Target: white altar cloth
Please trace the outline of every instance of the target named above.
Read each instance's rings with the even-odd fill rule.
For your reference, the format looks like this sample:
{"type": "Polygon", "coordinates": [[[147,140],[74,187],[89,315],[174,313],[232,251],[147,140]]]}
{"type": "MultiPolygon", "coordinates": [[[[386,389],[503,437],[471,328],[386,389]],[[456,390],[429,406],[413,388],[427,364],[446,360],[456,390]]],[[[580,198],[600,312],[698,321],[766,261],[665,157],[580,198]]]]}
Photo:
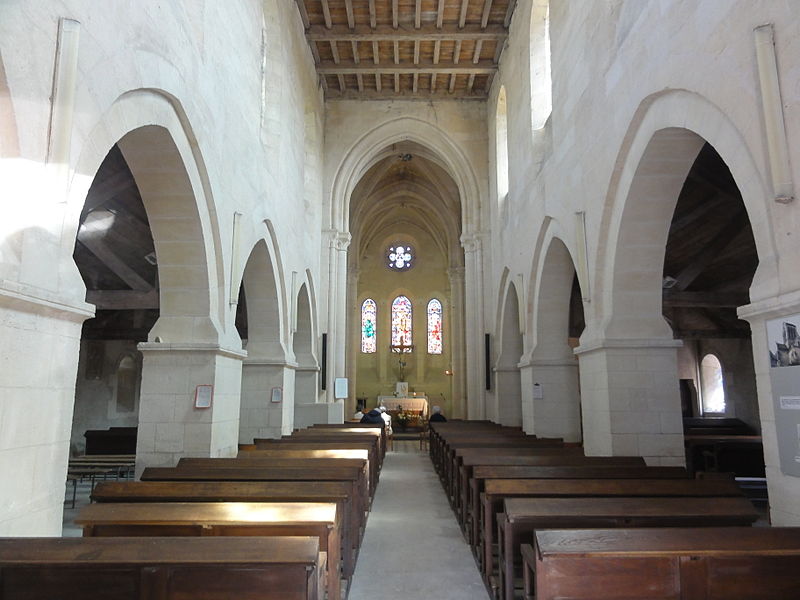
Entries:
{"type": "Polygon", "coordinates": [[[422,411],[423,416],[428,414],[428,402],[425,396],[407,397],[396,397],[392,395],[387,396],[379,396],[378,399],[379,405],[385,406],[389,410],[396,410],[399,404],[403,410],[409,410],[422,411]]]}

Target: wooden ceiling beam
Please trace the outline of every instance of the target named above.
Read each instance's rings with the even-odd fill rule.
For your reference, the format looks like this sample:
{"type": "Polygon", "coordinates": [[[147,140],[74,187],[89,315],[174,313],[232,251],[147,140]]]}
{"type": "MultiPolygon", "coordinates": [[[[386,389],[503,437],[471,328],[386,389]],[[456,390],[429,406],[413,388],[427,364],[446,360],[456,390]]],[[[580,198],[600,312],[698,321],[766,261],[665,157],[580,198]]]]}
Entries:
{"type": "Polygon", "coordinates": [[[493,2],[493,0],[485,0],[484,5],[481,21],[481,28],[485,28],[487,27],[490,14],[493,2]]]}
{"type": "Polygon", "coordinates": [[[466,23],[466,18],[469,5],[469,0],[462,0],[461,8],[459,18],[459,23],[458,25],[459,29],[463,29],[466,23]]]}
{"type": "Polygon", "coordinates": [[[345,4],[348,24],[349,29],[353,29],[355,26],[354,12],[353,9],[352,0],[345,0],[345,4]]]}
{"type": "Polygon", "coordinates": [[[711,291],[694,292],[680,291],[676,291],[672,289],[663,290],[663,307],[678,308],[734,308],[745,305],[749,303],[749,297],[747,293],[731,293],[711,291]]]}
{"type": "MultiPolygon", "coordinates": [[[[154,287],[136,272],[107,245],[100,236],[88,235],[81,235],[81,231],[79,231],[78,242],[94,255],[118,277],[127,285],[135,290],[142,291],[149,291],[154,287]]],[[[82,225],[81,230],[84,229],[82,225]]]]}
{"type": "Polygon", "coordinates": [[[441,29],[443,25],[444,12],[445,4],[445,0],[439,0],[437,12],[436,27],[439,29],[441,29]]]}
{"type": "Polygon", "coordinates": [[[369,8],[370,28],[375,29],[377,24],[376,17],[376,11],[375,0],[369,0],[369,8]]]}
{"type": "Polygon", "coordinates": [[[326,28],[331,29],[332,25],[332,21],[329,6],[328,0],[321,0],[323,12],[324,19],[326,28]]]}
{"type": "Polygon", "coordinates": [[[394,29],[397,29],[399,25],[399,15],[398,0],[392,0],[392,25],[394,29]]]}
{"type": "Polygon", "coordinates": [[[124,170],[116,173],[102,180],[97,181],[92,184],[86,198],[82,212],[84,215],[101,206],[119,194],[132,189],[136,187],[135,181],[132,176],[128,171],[124,170]]]}
{"type": "Polygon", "coordinates": [[[353,29],[340,25],[336,25],[329,29],[318,25],[311,26],[307,32],[307,39],[312,42],[337,41],[382,41],[405,40],[440,41],[460,40],[505,41],[508,35],[508,30],[501,26],[492,25],[485,28],[480,28],[474,25],[467,25],[460,29],[451,25],[444,27],[434,27],[429,24],[425,24],[419,28],[412,27],[402,24],[398,24],[398,28],[383,25],[372,28],[357,24],[353,29]]]}
{"type": "Polygon", "coordinates": [[[697,256],[693,257],[682,271],[674,277],[676,281],[674,289],[683,291],[696,280],[699,275],[704,271],[731,242],[738,233],[749,224],[746,212],[742,210],[732,216],[732,217],[722,228],[705,246],[697,256]]]}
{"type": "Polygon", "coordinates": [[[463,74],[490,75],[495,73],[499,67],[490,61],[482,61],[478,64],[463,64],[459,65],[445,64],[436,64],[426,61],[416,65],[372,65],[363,63],[357,64],[348,64],[322,63],[318,68],[319,73],[325,75],[348,75],[381,73],[386,74],[406,74],[423,73],[446,74],[463,74]]]}
{"type": "Polygon", "coordinates": [[[419,29],[421,26],[421,10],[422,0],[416,0],[415,13],[415,28],[419,29]]]}
{"type": "Polygon", "coordinates": [[[446,91],[441,91],[433,93],[424,90],[417,93],[413,93],[409,90],[401,90],[400,94],[387,90],[382,91],[370,90],[366,90],[362,93],[351,90],[341,95],[334,90],[328,95],[327,99],[332,100],[398,100],[396,99],[425,101],[436,100],[474,100],[485,101],[487,97],[484,93],[460,94],[451,94],[446,91]]]}
{"type": "Polygon", "coordinates": [[[93,304],[100,310],[124,310],[147,309],[159,309],[159,291],[154,289],[147,291],[121,290],[87,290],[86,298],[86,302],[93,304]]]}
{"type": "Polygon", "coordinates": [[[751,337],[751,332],[748,330],[720,330],[702,329],[686,330],[678,329],[673,331],[673,339],[747,339],[751,337]]]}

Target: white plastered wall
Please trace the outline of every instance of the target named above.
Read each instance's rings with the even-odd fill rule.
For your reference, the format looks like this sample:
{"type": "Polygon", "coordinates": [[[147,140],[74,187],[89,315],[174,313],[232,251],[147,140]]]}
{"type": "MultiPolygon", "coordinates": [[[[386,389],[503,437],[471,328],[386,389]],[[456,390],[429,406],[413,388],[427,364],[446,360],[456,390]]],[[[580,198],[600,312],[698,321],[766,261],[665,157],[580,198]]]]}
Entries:
{"type": "MultiPolygon", "coordinates": [[[[156,126],[168,133],[186,171],[186,186],[193,200],[202,251],[189,258],[188,287],[162,299],[170,305],[144,348],[143,405],[144,443],[152,445],[140,465],[163,463],[183,455],[231,455],[236,449],[243,350],[234,326],[235,302],[248,249],[267,237],[282,249],[282,279],[291,281],[290,272],[318,274],[321,213],[322,103],[313,63],[295,5],[281,0],[235,3],[143,1],[106,11],[87,0],[4,4],[0,9],[0,195],[1,248],[0,301],[3,339],[0,474],[9,483],[0,500],[0,535],[59,535],[81,324],[94,310],[82,301],[86,291],[72,259],[79,214],[93,177],[110,147],[139,126],[156,126]],[[75,92],[69,119],[56,122],[67,135],[67,178],[57,179],[47,165],[56,41],[60,18],[72,19],[78,32],[76,69],[63,88],[75,92]],[[214,417],[197,415],[191,407],[196,384],[214,383],[214,417]],[[232,243],[233,213],[243,214],[237,252],[232,243]]],[[[170,260],[164,246],[162,281],[177,281],[167,266],[182,270],[180,251],[170,260]]],[[[282,301],[288,305],[297,291],[284,288],[282,301]]],[[[190,230],[175,222],[174,235],[190,230]]]]}
{"type": "MultiPolygon", "coordinates": [[[[500,219],[492,197],[492,264],[508,264],[511,278],[538,278],[538,271],[529,273],[542,230],[555,220],[568,247],[576,249],[580,234],[574,213],[585,212],[587,286],[581,280],[587,323],[581,346],[606,349],[580,355],[582,391],[585,442],[605,453],[640,452],[652,463],[676,464],[682,439],[674,421],[673,399],[663,398],[666,421],[651,422],[653,438],[636,431],[631,444],[615,444],[608,407],[592,414],[600,397],[628,404],[657,381],[669,386],[677,368],[667,333],[649,311],[641,316],[650,323],[650,335],[614,319],[614,290],[625,276],[614,269],[623,263],[615,253],[628,225],[623,216],[631,180],[652,137],[663,128],[688,130],[713,145],[730,169],[744,198],[759,254],[759,268],[750,291],[752,305],[739,310],[742,317],[750,320],[773,523],[800,523],[800,481],[782,474],[778,462],[764,320],[798,312],[800,277],[796,267],[800,253],[792,241],[798,225],[798,202],[785,205],[773,201],[753,38],[754,27],[774,22],[776,51],[791,165],[795,181],[800,158],[800,89],[796,79],[800,17],[790,4],[760,1],[646,3],[633,1],[582,3],[552,0],[550,6],[552,57],[553,113],[542,129],[534,130],[531,120],[531,91],[542,92],[531,81],[529,35],[533,3],[541,15],[541,2],[519,2],[487,112],[491,116],[501,84],[507,88],[510,186],[507,202],[508,219],[500,219]],[[623,336],[641,338],[612,349],[610,342],[623,336]],[[654,378],[650,382],[638,381],[646,372],[654,378]]],[[[501,289],[500,272],[494,271],[491,289],[501,289]]],[[[494,140],[493,124],[489,122],[489,137],[494,140]]],[[[494,178],[495,165],[492,157],[489,170],[494,178]]]]}

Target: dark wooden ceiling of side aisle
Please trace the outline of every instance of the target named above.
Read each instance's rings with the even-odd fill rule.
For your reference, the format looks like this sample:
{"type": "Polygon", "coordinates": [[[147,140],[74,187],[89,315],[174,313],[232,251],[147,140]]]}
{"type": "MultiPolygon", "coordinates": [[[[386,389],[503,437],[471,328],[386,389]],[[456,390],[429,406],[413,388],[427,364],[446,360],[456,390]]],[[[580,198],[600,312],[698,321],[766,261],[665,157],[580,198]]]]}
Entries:
{"type": "Polygon", "coordinates": [[[327,99],[485,99],[497,69],[517,0],[295,0],[306,30],[306,34],[327,99]]]}

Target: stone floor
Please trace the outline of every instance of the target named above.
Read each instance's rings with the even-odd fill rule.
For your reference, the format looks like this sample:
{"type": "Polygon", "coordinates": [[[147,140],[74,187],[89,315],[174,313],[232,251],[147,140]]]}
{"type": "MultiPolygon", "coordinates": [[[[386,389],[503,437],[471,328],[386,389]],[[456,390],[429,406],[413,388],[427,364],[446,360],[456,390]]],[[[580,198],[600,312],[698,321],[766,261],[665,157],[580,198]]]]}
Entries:
{"type": "Polygon", "coordinates": [[[348,600],[486,600],[488,596],[472,555],[464,540],[427,453],[419,451],[419,441],[395,441],[393,450],[387,453],[360,552],[348,600]]]}

